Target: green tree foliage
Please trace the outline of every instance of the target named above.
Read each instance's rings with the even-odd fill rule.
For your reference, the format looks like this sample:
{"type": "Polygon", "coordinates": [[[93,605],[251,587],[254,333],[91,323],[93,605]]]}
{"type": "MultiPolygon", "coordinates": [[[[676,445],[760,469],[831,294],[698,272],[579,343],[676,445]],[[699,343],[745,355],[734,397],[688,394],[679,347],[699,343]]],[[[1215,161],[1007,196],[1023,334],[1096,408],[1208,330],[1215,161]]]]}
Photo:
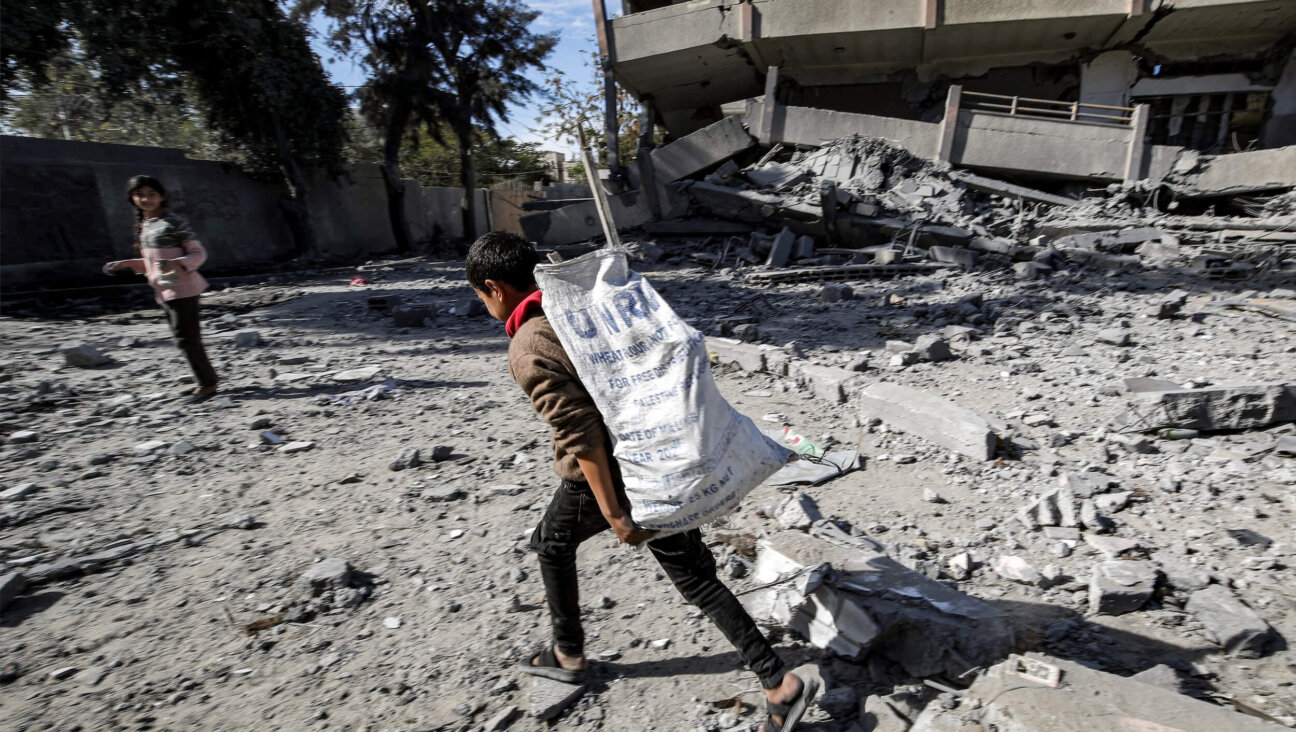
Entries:
{"type": "Polygon", "coordinates": [[[26,136],[82,141],[180,148],[193,157],[243,163],[240,149],[228,145],[202,123],[200,113],[191,100],[194,95],[181,78],[161,76],[139,82],[120,99],[111,102],[92,61],[70,48],[50,61],[46,69],[46,80],[29,91],[11,96],[0,120],[6,130],[26,136]]]}
{"type": "Polygon", "coordinates": [[[480,134],[497,140],[496,120],[507,120],[507,105],[538,91],[539,86],[525,76],[528,69],[540,68],[556,42],[556,36],[532,33],[530,27],[539,15],[516,0],[301,0],[296,11],[303,15],[321,12],[336,23],[330,43],[343,54],[356,55],[369,74],[369,80],[358,92],[362,110],[370,121],[384,130],[383,170],[389,196],[389,214],[398,245],[407,250],[411,244],[404,211],[400,166],[402,145],[417,127],[435,142],[443,142],[446,128],[452,134],[459,157],[460,186],[464,189],[463,217],[465,236],[475,237],[477,167],[475,138],[480,134]]]}
{"type": "MultiPolygon", "coordinates": [[[[493,138],[480,134],[474,137],[473,155],[484,188],[503,181],[518,181],[526,185],[551,181],[540,143],[522,143],[506,138],[493,138]]],[[[416,128],[407,135],[407,144],[402,146],[399,168],[403,177],[414,180],[424,186],[443,187],[459,187],[461,178],[459,152],[450,130],[443,130],[439,141],[421,128],[416,128]]],[[[383,155],[382,133],[358,115],[353,114],[349,123],[351,141],[347,149],[347,156],[353,163],[381,163],[383,155]]]]}
{"type": "Polygon", "coordinates": [[[73,50],[92,61],[101,103],[105,107],[120,103],[142,88],[162,88],[168,79],[182,79],[206,126],[228,145],[238,149],[249,167],[280,172],[287,192],[283,210],[303,254],[317,251],[309,217],[301,161],[308,160],[333,175],[341,174],[346,100],[342,91],[330,83],[309,45],[305,24],[287,17],[275,0],[151,0],[145,3],[103,2],[99,0],[0,0],[4,22],[0,56],[5,104],[17,93],[37,91],[51,83],[54,60],[73,50]]]}
{"type": "MultiPolygon", "coordinates": [[[[563,139],[574,145],[579,145],[579,129],[584,125],[586,143],[594,153],[597,162],[606,165],[609,158],[604,130],[606,113],[604,82],[597,51],[590,49],[583,64],[589,75],[588,81],[583,83],[570,79],[562,70],[554,70],[544,81],[544,103],[539,110],[537,121],[547,135],[556,139],[563,139]]],[[[642,105],[619,84],[616,88],[617,134],[617,146],[621,165],[627,165],[636,158],[642,129],[642,105]]],[[[583,168],[578,168],[580,174],[573,174],[573,179],[584,180],[583,168]]],[[[595,40],[591,38],[587,43],[592,47],[595,40]]]]}

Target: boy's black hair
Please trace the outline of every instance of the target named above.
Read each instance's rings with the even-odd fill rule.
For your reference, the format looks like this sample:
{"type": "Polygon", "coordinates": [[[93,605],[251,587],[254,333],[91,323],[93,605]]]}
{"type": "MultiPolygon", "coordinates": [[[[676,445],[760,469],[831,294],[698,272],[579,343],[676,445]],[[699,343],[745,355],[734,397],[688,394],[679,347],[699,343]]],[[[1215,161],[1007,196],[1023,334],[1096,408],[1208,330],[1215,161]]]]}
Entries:
{"type": "Polygon", "coordinates": [[[534,269],[541,261],[539,254],[530,242],[516,233],[497,231],[480,236],[471,246],[466,259],[466,276],[472,288],[485,292],[487,279],[503,282],[524,291],[535,287],[534,269]]]}

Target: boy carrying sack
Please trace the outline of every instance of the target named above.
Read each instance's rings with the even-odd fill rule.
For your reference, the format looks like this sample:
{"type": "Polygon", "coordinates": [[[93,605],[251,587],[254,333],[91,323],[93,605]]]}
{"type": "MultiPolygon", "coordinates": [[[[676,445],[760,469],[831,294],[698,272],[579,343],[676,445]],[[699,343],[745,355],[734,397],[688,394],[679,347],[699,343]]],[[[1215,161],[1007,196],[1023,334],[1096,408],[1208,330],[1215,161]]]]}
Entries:
{"type": "Polygon", "coordinates": [[[529,544],[538,556],[553,630],[553,642],[522,664],[521,671],[569,683],[583,683],[587,668],[577,582],[576,554],[579,543],[611,527],[621,542],[634,546],[644,542],[686,600],[704,612],[718,627],[760,679],[766,695],[768,716],[763,731],[791,730],[802,717],[819,689],[816,680],[804,680],[789,672],[739,601],[717,577],[715,560],[697,527],[662,535],[635,525],[608,429],[595,402],[544,311],[534,272],[540,257],[530,243],[516,234],[495,231],[478,239],[467,254],[466,279],[494,318],[503,322],[510,338],[509,369],[537,411],[553,429],[554,469],[561,481],[529,544]]]}

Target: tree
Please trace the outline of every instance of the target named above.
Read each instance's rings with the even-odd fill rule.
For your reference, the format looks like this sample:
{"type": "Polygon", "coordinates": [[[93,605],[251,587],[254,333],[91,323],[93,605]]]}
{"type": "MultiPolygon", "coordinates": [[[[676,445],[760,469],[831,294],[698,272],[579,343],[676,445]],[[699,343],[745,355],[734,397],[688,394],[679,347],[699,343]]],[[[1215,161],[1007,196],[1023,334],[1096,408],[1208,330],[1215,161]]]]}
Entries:
{"type": "Polygon", "coordinates": [[[71,50],[93,61],[98,101],[107,108],[120,103],[141,87],[158,87],[170,79],[183,79],[206,125],[227,144],[238,149],[252,170],[277,170],[287,193],[282,206],[300,252],[309,255],[319,251],[309,216],[306,181],[301,161],[309,160],[332,176],[341,175],[345,94],[330,83],[310,47],[305,25],[286,16],[275,0],[152,0],[147,3],[107,3],[94,0],[0,0],[0,12],[4,13],[0,103],[8,105],[15,92],[37,91],[49,85],[52,62],[71,50]]]}
{"type": "MultiPolygon", "coordinates": [[[[545,104],[540,108],[537,122],[543,124],[543,131],[549,136],[560,139],[566,138],[571,144],[579,145],[579,130],[583,124],[587,144],[591,144],[596,160],[606,165],[609,158],[605,134],[595,129],[602,126],[605,110],[603,73],[600,69],[597,51],[590,50],[583,65],[591,72],[588,84],[580,84],[572,80],[561,70],[555,70],[544,82],[545,104]]],[[[617,120],[618,160],[626,166],[637,157],[639,139],[643,129],[642,106],[625,88],[618,85],[616,102],[617,120]]],[[[584,180],[583,168],[577,168],[583,172],[573,177],[584,180]]],[[[587,43],[594,44],[592,37],[587,43]]]]}
{"type": "Polygon", "coordinates": [[[46,81],[39,86],[10,98],[2,116],[4,128],[26,136],[97,142],[180,148],[193,157],[243,162],[242,152],[224,143],[216,134],[199,121],[200,112],[191,100],[195,93],[179,77],[162,77],[139,83],[119,100],[108,102],[109,96],[92,61],[79,52],[69,49],[49,62],[46,81]]]}
{"type": "Polygon", "coordinates": [[[540,88],[524,75],[529,68],[543,68],[543,61],[558,40],[555,35],[533,34],[529,27],[539,15],[516,0],[300,0],[296,12],[307,16],[319,10],[337,23],[330,43],[342,53],[355,54],[362,48],[361,61],[371,76],[358,93],[362,110],[371,121],[384,129],[383,175],[387,185],[389,214],[398,246],[406,251],[412,245],[404,213],[404,193],[399,164],[403,141],[421,142],[412,132],[419,125],[430,139],[443,144],[447,127],[458,145],[460,184],[464,191],[462,215],[465,237],[475,237],[476,199],[475,137],[479,133],[496,139],[495,121],[507,119],[507,103],[527,97],[540,88]]]}
{"type": "MultiPolygon", "coordinates": [[[[477,162],[479,176],[495,181],[512,178],[529,184],[548,179],[548,171],[539,143],[522,143],[509,139],[493,139],[479,133],[474,139],[473,159],[477,162]]],[[[426,186],[443,187],[458,187],[460,182],[459,153],[457,145],[438,141],[421,128],[416,128],[407,135],[408,144],[402,145],[399,166],[402,176],[426,186]]],[[[355,163],[381,163],[383,156],[383,134],[357,114],[352,114],[349,123],[350,142],[347,149],[348,160],[355,163]]],[[[448,129],[442,131],[441,140],[449,140],[453,134],[448,129]]]]}

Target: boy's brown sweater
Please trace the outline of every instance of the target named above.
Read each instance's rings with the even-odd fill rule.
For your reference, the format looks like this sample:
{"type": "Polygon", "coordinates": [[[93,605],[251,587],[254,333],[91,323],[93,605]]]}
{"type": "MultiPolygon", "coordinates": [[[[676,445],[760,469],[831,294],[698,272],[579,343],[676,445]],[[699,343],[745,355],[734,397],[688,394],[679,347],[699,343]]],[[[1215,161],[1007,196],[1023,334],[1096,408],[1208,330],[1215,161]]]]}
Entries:
{"type": "Polygon", "coordinates": [[[601,415],[580,379],[570,359],[545,315],[538,309],[518,327],[509,345],[509,366],[512,376],[528,395],[535,411],[551,426],[553,433],[552,442],[555,456],[554,471],[560,478],[576,481],[586,480],[576,458],[602,445],[606,448],[613,475],[619,482],[619,469],[612,455],[611,441],[601,415]]]}

